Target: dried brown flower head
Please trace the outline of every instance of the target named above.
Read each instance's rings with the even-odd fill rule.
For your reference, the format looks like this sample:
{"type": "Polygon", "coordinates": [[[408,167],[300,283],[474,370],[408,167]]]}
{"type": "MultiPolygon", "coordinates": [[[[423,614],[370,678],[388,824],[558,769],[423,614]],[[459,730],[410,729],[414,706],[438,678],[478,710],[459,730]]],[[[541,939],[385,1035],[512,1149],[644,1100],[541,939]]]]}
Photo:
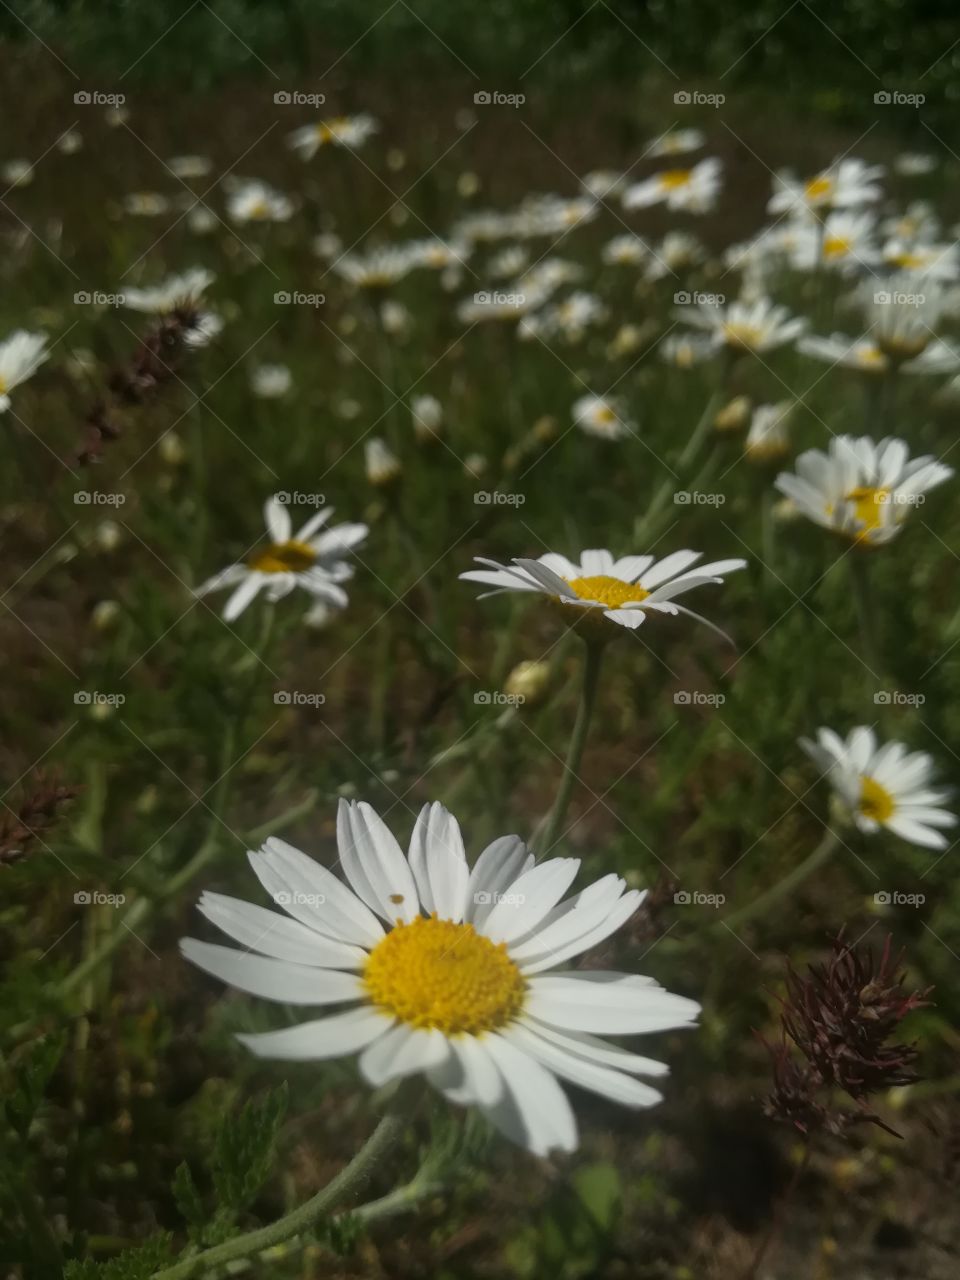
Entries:
{"type": "Polygon", "coordinates": [[[0,867],[13,865],[26,857],[43,832],[56,821],[62,809],[79,794],[80,788],[61,784],[55,775],[38,772],[16,811],[9,809],[0,817],[0,867]]]}

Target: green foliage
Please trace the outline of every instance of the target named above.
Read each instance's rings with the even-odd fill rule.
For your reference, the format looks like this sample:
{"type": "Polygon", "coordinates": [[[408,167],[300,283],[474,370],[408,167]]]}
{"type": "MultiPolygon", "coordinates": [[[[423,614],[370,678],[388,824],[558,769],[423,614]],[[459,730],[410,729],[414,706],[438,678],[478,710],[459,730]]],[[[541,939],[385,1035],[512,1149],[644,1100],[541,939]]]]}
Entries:
{"type": "Polygon", "coordinates": [[[3,1103],[6,1120],[21,1139],[25,1138],[51,1078],[63,1053],[66,1043],[66,1032],[47,1036],[35,1041],[10,1069],[12,1083],[3,1103]]]}
{"type": "Polygon", "coordinates": [[[607,1255],[622,1208],[623,1192],[620,1174],[613,1164],[602,1162],[587,1166],[575,1173],[569,1185],[558,1190],[534,1223],[525,1227],[507,1246],[507,1255],[519,1275],[534,1277],[549,1275],[568,1280],[590,1276],[607,1255]]]}
{"type": "Polygon", "coordinates": [[[100,1263],[93,1260],[71,1261],[66,1264],[63,1274],[63,1280],[150,1280],[151,1276],[171,1260],[171,1236],[167,1233],[160,1233],[138,1247],[124,1251],[118,1257],[100,1263]]]}

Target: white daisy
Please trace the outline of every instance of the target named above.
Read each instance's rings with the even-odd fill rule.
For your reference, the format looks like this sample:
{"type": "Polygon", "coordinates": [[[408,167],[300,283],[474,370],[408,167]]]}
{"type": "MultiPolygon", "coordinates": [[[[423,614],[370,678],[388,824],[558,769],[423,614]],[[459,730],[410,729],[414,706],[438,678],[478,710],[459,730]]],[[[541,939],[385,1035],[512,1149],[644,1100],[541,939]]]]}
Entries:
{"type": "Polygon", "coordinates": [[[895,238],[884,245],[882,252],[883,262],[899,270],[943,282],[952,283],[960,279],[960,250],[955,243],[922,242],[916,241],[908,242],[895,238]]]}
{"type": "MultiPolygon", "coordinates": [[[[855,339],[836,333],[828,337],[810,335],[802,337],[797,344],[797,350],[805,355],[870,374],[885,374],[894,363],[875,340],[868,337],[855,339]]],[[[897,365],[904,373],[923,374],[953,373],[960,369],[960,350],[944,340],[934,339],[920,353],[912,358],[898,360],[897,365]]]]}
{"type": "Polygon", "coordinates": [[[416,822],[407,855],[369,804],[340,801],[337,829],[339,858],[348,882],[276,837],[248,858],[266,892],[285,914],[213,892],[202,895],[199,910],[243,950],[186,938],[181,945],[185,957],[213,976],[245,992],[286,1005],[342,1006],[339,1011],[275,1031],[239,1035],[240,1042],[258,1057],[292,1061],[326,1060],[359,1053],[359,1071],[372,1087],[419,1073],[452,1104],[477,1107],[502,1134],[537,1155],[576,1149],[577,1121],[559,1078],[635,1109],[655,1105],[662,1096],[636,1076],[665,1076],[667,1066],[607,1042],[601,1036],[652,1033],[693,1026],[700,1008],[693,1000],[667,992],[649,977],[608,971],[556,969],[606,939],[631,917],[645,897],[612,873],[566,899],[580,861],[561,857],[536,864],[518,836],[495,839],[469,869],[458,823],[439,803],[425,805],[416,822]]]}
{"type": "Polygon", "coordinates": [[[744,447],[745,453],[752,461],[761,462],[780,460],[790,451],[789,422],[794,406],[790,400],[773,404],[758,405],[753,412],[744,447]]]}
{"type": "Polygon", "coordinates": [[[623,234],[612,238],[604,247],[602,256],[604,262],[614,265],[641,265],[650,254],[649,247],[641,237],[633,234],[623,234]]]}
{"type": "Polygon", "coordinates": [[[634,424],[630,422],[620,401],[616,399],[589,394],[577,399],[572,408],[573,423],[586,433],[608,440],[616,440],[634,432],[634,424]]]}
{"type": "Polygon", "coordinates": [[[208,157],[200,155],[181,155],[173,157],[167,162],[167,166],[174,175],[181,179],[198,179],[209,175],[212,170],[212,160],[208,157]]]}
{"type": "Polygon", "coordinates": [[[410,407],[415,437],[421,443],[435,439],[440,433],[443,423],[443,408],[440,401],[434,396],[427,394],[414,396],[411,400],[410,407]]]}
{"type": "Polygon", "coordinates": [[[709,331],[717,347],[725,346],[737,351],[764,352],[792,342],[805,330],[807,323],[805,318],[791,316],[786,307],[775,304],[767,296],[749,300],[739,299],[726,306],[699,303],[694,307],[686,307],[676,315],[692,324],[709,331]]]}
{"type": "Polygon", "coordinates": [[[894,171],[903,176],[923,176],[933,172],[937,167],[939,162],[936,156],[925,153],[901,153],[893,162],[894,171]]]}
{"type": "Polygon", "coordinates": [[[377,437],[366,439],[364,450],[366,474],[369,483],[375,486],[384,486],[390,484],[399,476],[401,469],[400,461],[384,440],[377,437]]]}
{"type": "Polygon", "coordinates": [[[231,184],[226,203],[228,216],[235,222],[244,223],[253,221],[262,222],[280,222],[288,220],[294,212],[294,203],[290,198],[258,180],[237,180],[231,184]]]}
{"type": "Polygon", "coordinates": [[[195,305],[215,279],[214,274],[208,270],[197,267],[170,277],[158,285],[142,288],[133,288],[125,286],[122,292],[123,305],[134,310],[150,314],[166,314],[186,305],[195,305]]]}
{"type": "Polygon", "coordinates": [[[528,197],[521,205],[516,214],[517,234],[528,238],[542,235],[558,235],[597,218],[600,208],[598,201],[592,196],[567,198],[553,195],[528,197]]]}
{"type": "Polygon", "coordinates": [[[325,508],[315,513],[294,536],[289,508],[274,495],[265,504],[264,515],[270,543],[250,555],[244,562],[231,565],[206,581],[196,590],[198,596],[229,587],[234,588],[223,611],[224,620],[230,622],[237,618],[263,589],[272,604],[300,587],[316,598],[341,607],[347,604],[347,595],[339,584],[353,577],[353,568],[346,559],[347,553],[365,539],[369,530],[365,524],[344,524],[323,532],[318,532],[334,514],[333,508],[325,508]]]}
{"type": "Polygon", "coordinates": [[[133,192],[124,197],[123,207],[126,212],[134,216],[151,217],[160,216],[170,209],[170,201],[168,197],[162,194],[153,192],[133,192]]]}
{"type": "Polygon", "coordinates": [[[482,583],[496,588],[479,598],[505,591],[537,592],[576,612],[571,620],[600,610],[604,618],[632,630],[640,626],[648,612],[689,615],[715,629],[707,620],[674,602],[674,598],[700,585],[723,583],[723,575],[743,568],[747,563],[741,559],[727,559],[692,568],[704,553],[685,550],[672,553],[658,562],[653,555],[632,555],[617,559],[606,549],[583,551],[578,564],[557,553],[547,553],[535,559],[515,558],[509,566],[477,556],[474,560],[486,568],[460,574],[461,579],[482,583]]]}
{"type": "Polygon", "coordinates": [[[658,355],[668,363],[682,369],[690,368],[713,357],[716,351],[716,345],[711,337],[705,334],[689,333],[668,334],[657,347],[658,355]]]}
{"type": "Polygon", "coordinates": [[[660,243],[651,247],[649,251],[649,260],[645,269],[645,277],[650,280],[657,280],[699,263],[704,257],[704,248],[700,241],[690,233],[682,231],[671,231],[666,234],[660,243]]]}
{"type": "Polygon", "coordinates": [[[10,406],[10,392],[31,377],[37,369],[49,356],[46,346],[48,339],[46,334],[17,330],[0,343],[0,412],[5,412],[10,406]]]}
{"type": "Polygon", "coordinates": [[[460,268],[466,265],[466,260],[472,251],[469,245],[436,238],[431,238],[413,242],[406,247],[410,257],[411,267],[423,267],[435,270],[445,270],[451,268],[460,268]]]}
{"type": "Polygon", "coordinates": [[[708,158],[691,167],[666,170],[628,188],[622,196],[623,209],[643,208],[662,203],[669,209],[700,213],[709,212],[715,205],[721,189],[722,162],[716,158],[708,158]]]}
{"type": "Polygon", "coordinates": [[[827,452],[810,449],[796,458],[795,473],[781,473],[775,481],[776,489],[794,501],[803,515],[825,528],[867,546],[883,545],[897,536],[910,508],[924,501],[926,493],[952,476],[953,470],[928,455],[910,460],[908,447],[904,441],[890,437],[877,443],[868,437],[837,436],[830,441],[827,452]]]}
{"type": "Polygon", "coordinates": [[[254,367],[251,372],[250,378],[251,390],[256,397],[267,399],[275,399],[284,397],[292,386],[293,381],[291,371],[286,365],[278,364],[262,364],[254,367]]]}
{"type": "Polygon", "coordinates": [[[946,790],[930,788],[934,772],[933,758],[922,752],[911,752],[900,742],[892,741],[878,747],[873,729],[862,725],[852,730],[845,740],[828,728],[818,729],[816,742],[801,738],[801,745],[827,777],[844,808],[861,831],[873,835],[883,827],[911,843],[934,849],[946,848],[948,841],[938,829],[955,826],[956,816],[939,806],[950,796],[946,790]]]}
{"type": "Polygon", "coordinates": [[[822,222],[806,222],[793,226],[788,252],[794,267],[799,270],[813,270],[819,267],[844,273],[853,273],[879,264],[881,255],[875,243],[876,221],[872,213],[841,210],[829,213],[822,222]]]}
{"type": "Polygon", "coordinates": [[[842,158],[802,183],[786,172],[776,175],[774,193],[768,203],[767,210],[771,213],[825,211],[829,209],[848,208],[877,201],[883,193],[878,183],[884,172],[882,166],[871,166],[856,158],[842,158]]]}
{"type": "Polygon", "coordinates": [[[626,176],[618,171],[608,170],[596,170],[589,173],[581,179],[581,186],[586,193],[598,200],[602,200],[610,196],[621,194],[626,176]]]}
{"type": "Polygon", "coordinates": [[[306,161],[314,157],[321,147],[329,145],[353,148],[363,145],[379,128],[378,122],[369,114],[361,113],[353,116],[343,116],[298,128],[288,135],[288,145],[299,152],[306,161]]]}
{"type": "Polygon", "coordinates": [[[408,246],[404,245],[375,247],[364,255],[345,254],[332,263],[332,269],[339,275],[359,288],[382,289],[394,284],[408,274],[416,264],[408,246]]]}
{"type": "Polygon", "coordinates": [[[645,156],[657,158],[677,155],[692,151],[698,150],[704,146],[706,141],[706,136],[701,130],[691,128],[669,130],[650,143],[644,151],[645,156]]]}

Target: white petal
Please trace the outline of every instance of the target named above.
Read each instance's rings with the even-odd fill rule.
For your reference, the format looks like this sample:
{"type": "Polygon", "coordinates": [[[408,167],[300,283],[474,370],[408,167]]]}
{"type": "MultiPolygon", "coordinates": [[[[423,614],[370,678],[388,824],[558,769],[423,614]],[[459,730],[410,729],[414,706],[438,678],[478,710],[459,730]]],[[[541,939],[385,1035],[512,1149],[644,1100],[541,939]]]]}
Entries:
{"type": "Polygon", "coordinates": [[[465,919],[473,923],[477,929],[482,931],[482,925],[493,909],[498,899],[523,872],[533,865],[534,859],[518,836],[510,835],[495,839],[479,856],[472,870],[466,893],[465,919]]]}
{"type": "Polygon", "coordinates": [[[301,1061],[329,1059],[348,1055],[364,1048],[386,1033],[392,1024],[390,1019],[367,1005],[288,1028],[264,1033],[238,1034],[237,1039],[258,1057],[301,1061]]]}
{"type": "Polygon", "coordinates": [[[264,517],[267,530],[272,541],[281,544],[289,541],[292,527],[288,506],[279,501],[275,496],[271,496],[266,502],[264,508],[264,517]]]}
{"type": "Polygon", "coordinates": [[[510,887],[509,894],[502,896],[484,922],[482,932],[494,942],[509,942],[533,929],[550,912],[570,886],[579,869],[580,859],[558,858],[540,864],[523,873],[510,887]]]}
{"type": "Polygon", "coordinates": [[[662,1062],[639,1055],[584,1032],[560,1031],[532,1018],[524,1017],[523,1023],[539,1036],[556,1044],[570,1052],[605,1066],[611,1066],[620,1071],[661,1077],[669,1074],[669,1067],[662,1062]]]}
{"type": "Polygon", "coordinates": [[[330,870],[279,838],[270,837],[259,853],[248,853],[253,870],[275,902],[294,918],[328,936],[364,947],[373,947],[384,937],[384,931],[376,917],[353,892],[330,870]]]}
{"type": "Polygon", "coordinates": [[[231,622],[241,615],[255,597],[267,580],[265,576],[258,573],[248,573],[228,599],[222,614],[224,621],[231,622]]]}
{"type": "Polygon", "coordinates": [[[550,950],[542,954],[531,955],[519,965],[525,975],[531,975],[555,967],[573,957],[591,949],[615,932],[634,914],[646,896],[647,891],[630,890],[622,896],[593,928],[563,944],[557,944],[550,950]]]}
{"type": "Polygon", "coordinates": [[[441,1067],[450,1055],[449,1043],[441,1031],[435,1029],[427,1030],[400,1023],[368,1047],[360,1057],[359,1068],[366,1080],[376,1088],[391,1080],[441,1067]]]}
{"type": "Polygon", "coordinates": [[[682,550],[670,554],[643,574],[639,582],[644,589],[650,590],[685,570],[701,558],[703,553],[686,550],[682,550]]]}
{"type": "Polygon", "coordinates": [[[486,1046],[486,1038],[479,1038],[469,1035],[459,1035],[450,1040],[451,1048],[458,1061],[463,1080],[462,1088],[464,1100],[482,1107],[491,1107],[501,1099],[504,1091],[504,1082],[486,1046]]]}
{"type": "Polygon", "coordinates": [[[576,1121],[568,1099],[553,1075],[533,1059],[496,1034],[485,1036],[484,1045],[496,1064],[504,1080],[505,1092],[499,1102],[483,1109],[483,1113],[504,1134],[536,1155],[545,1156],[552,1150],[571,1152],[576,1149],[578,1140],[576,1121]]]}
{"type": "Polygon", "coordinates": [[[419,899],[410,867],[393,835],[372,808],[364,802],[349,802],[340,799],[337,824],[338,848],[345,873],[355,891],[371,909],[391,924],[400,919],[409,924],[419,913],[419,899]]]}
{"type": "Polygon", "coordinates": [[[437,913],[440,919],[458,922],[463,920],[470,874],[467,866],[462,836],[457,821],[441,804],[436,802],[424,806],[419,815],[411,839],[409,860],[424,910],[437,913]]]}
{"type": "Polygon", "coordinates": [[[199,902],[199,910],[214,924],[234,940],[263,955],[307,965],[352,969],[360,968],[366,962],[367,954],[363,949],[325,938],[301,923],[277,912],[228,896],[205,891],[199,902]]]}
{"type": "Polygon", "coordinates": [[[513,1025],[502,1035],[520,1050],[533,1056],[549,1070],[578,1085],[627,1106],[638,1107],[649,1107],[662,1101],[662,1095],[650,1086],[609,1067],[588,1061],[535,1034],[531,1029],[521,1025],[513,1025]]]}
{"type": "Polygon", "coordinates": [[[616,1034],[637,1034],[691,1025],[700,1010],[696,1002],[666,991],[641,976],[616,973],[579,971],[574,973],[534,977],[530,982],[525,1009],[532,1016],[553,1026],[569,1030],[616,1034]]]}
{"type": "Polygon", "coordinates": [[[365,993],[361,981],[356,975],[328,969],[314,968],[244,952],[186,937],[180,944],[183,955],[198,967],[236,988],[257,996],[290,1004],[320,1005],[361,999],[365,993]]]}

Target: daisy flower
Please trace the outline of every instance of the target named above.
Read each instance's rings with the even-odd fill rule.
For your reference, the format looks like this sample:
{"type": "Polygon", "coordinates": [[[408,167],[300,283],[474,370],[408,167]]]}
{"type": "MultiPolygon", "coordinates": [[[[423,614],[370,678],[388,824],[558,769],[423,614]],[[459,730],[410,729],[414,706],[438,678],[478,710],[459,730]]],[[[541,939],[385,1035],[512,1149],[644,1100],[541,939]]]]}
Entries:
{"type": "Polygon", "coordinates": [[[687,334],[668,334],[657,347],[660,358],[678,368],[685,369],[690,368],[713,357],[716,351],[716,345],[708,335],[695,333],[687,334]]]}
{"type": "Polygon", "coordinates": [[[471,252],[470,246],[464,243],[458,243],[436,238],[431,238],[412,242],[407,248],[412,267],[423,267],[434,270],[443,270],[464,267],[471,252]]]}
{"type": "Polygon", "coordinates": [[[460,578],[494,587],[481,598],[504,591],[538,592],[574,611],[571,622],[599,610],[603,617],[620,626],[634,630],[642,624],[648,612],[689,615],[713,628],[713,624],[683,606],[674,603],[674,598],[700,585],[723,583],[723,575],[746,567],[743,559],[730,559],[693,567],[704,553],[683,550],[672,553],[658,562],[653,555],[632,555],[617,559],[606,549],[583,551],[578,564],[557,553],[547,553],[535,559],[515,558],[508,566],[478,556],[474,559],[485,568],[461,573],[460,578]]]}
{"type": "Polygon", "coordinates": [[[133,216],[152,217],[160,216],[168,211],[170,207],[170,201],[167,196],[152,192],[134,192],[124,197],[123,206],[125,211],[133,216]]]}
{"type": "Polygon", "coordinates": [[[605,439],[614,440],[620,439],[634,431],[634,425],[627,419],[621,402],[615,399],[589,394],[577,399],[572,408],[573,423],[586,433],[605,439]]]}
{"type": "Polygon", "coordinates": [[[901,271],[947,283],[956,282],[960,276],[960,251],[955,243],[907,242],[895,238],[883,246],[882,255],[884,263],[901,271]]]}
{"type": "Polygon", "coordinates": [[[725,346],[736,351],[759,353],[774,349],[794,341],[806,329],[807,319],[792,316],[786,307],[775,304],[767,296],[750,300],[740,299],[725,307],[702,302],[677,313],[682,319],[709,332],[716,346],[725,346]]]}
{"type": "Polygon", "coordinates": [[[280,364],[262,364],[254,367],[251,372],[250,383],[253,394],[259,398],[270,399],[282,398],[290,390],[293,381],[291,371],[287,366],[280,364]]]}
{"type": "Polygon", "coordinates": [[[627,210],[643,208],[662,203],[669,209],[700,213],[709,212],[714,206],[720,191],[722,165],[720,159],[708,158],[691,167],[666,170],[628,188],[622,196],[622,206],[627,210]]]}
{"type": "Polygon", "coordinates": [[[258,179],[234,182],[227,198],[226,206],[228,215],[234,222],[243,223],[254,221],[261,222],[280,222],[288,220],[294,212],[294,202],[289,198],[258,179]]]}
{"type": "Polygon", "coordinates": [[[389,485],[400,475],[401,469],[400,461],[384,440],[378,437],[367,439],[364,446],[365,467],[368,483],[378,487],[389,485]]]}
{"type": "Polygon", "coordinates": [[[378,122],[369,114],[361,113],[354,116],[341,116],[328,121],[310,124],[297,129],[287,136],[288,145],[299,153],[304,160],[312,159],[321,147],[331,145],[352,148],[362,146],[379,128],[378,122]]]}
{"type": "Polygon", "coordinates": [[[619,195],[624,187],[625,175],[617,171],[607,170],[597,170],[589,173],[580,180],[584,192],[598,200],[602,200],[610,196],[619,195]]]}
{"type": "Polygon", "coordinates": [[[856,158],[844,158],[802,182],[786,171],[776,176],[774,192],[768,203],[767,210],[771,213],[825,211],[831,209],[848,208],[877,201],[883,193],[878,183],[884,172],[882,166],[871,166],[856,158]]]}
{"type": "Polygon", "coordinates": [[[167,166],[173,175],[181,179],[198,179],[209,175],[212,170],[212,160],[208,157],[200,155],[183,155],[173,157],[167,162],[167,166]]]}
{"type": "Polygon", "coordinates": [[[894,171],[903,176],[923,176],[935,171],[939,162],[936,156],[925,153],[901,153],[893,162],[894,171]]]}
{"type": "Polygon", "coordinates": [[[844,809],[861,832],[873,835],[883,827],[912,843],[928,848],[943,849],[949,842],[938,829],[952,827],[956,822],[955,815],[939,806],[948,798],[948,791],[931,787],[934,771],[933,759],[924,752],[911,752],[900,742],[892,741],[878,747],[873,728],[862,726],[852,730],[845,740],[829,728],[818,729],[816,742],[801,738],[801,745],[827,777],[844,809]]]}
{"type": "Polygon", "coordinates": [[[440,401],[434,396],[427,394],[413,396],[410,403],[410,409],[415,437],[421,443],[435,439],[440,434],[443,423],[443,408],[440,401]]]}
{"type": "Polygon", "coordinates": [[[764,463],[781,459],[790,451],[789,420],[793,410],[793,402],[783,401],[775,404],[758,405],[753,412],[744,447],[745,453],[751,461],[764,463]]]}
{"type": "Polygon", "coordinates": [[[122,294],[123,305],[134,310],[150,314],[167,314],[184,305],[195,305],[215,279],[214,273],[202,268],[193,268],[169,278],[158,285],[142,288],[124,287],[122,294]]]}
{"type": "Polygon", "coordinates": [[[624,234],[612,238],[604,247],[602,256],[604,262],[613,265],[639,265],[643,263],[650,253],[649,247],[641,237],[633,234],[624,234]]]}
{"type": "Polygon", "coordinates": [[[598,216],[600,206],[596,198],[589,196],[569,198],[550,195],[531,197],[524,201],[517,212],[517,231],[521,236],[557,235],[593,220],[598,216]]]}
{"type": "Polygon", "coordinates": [[[657,280],[699,263],[704,256],[704,247],[696,237],[684,231],[673,231],[667,233],[659,244],[649,248],[649,260],[645,269],[645,275],[648,280],[657,280]]]}
{"type": "Polygon", "coordinates": [[[249,856],[254,873],[280,912],[216,893],[203,893],[198,906],[203,915],[241,948],[184,938],[183,956],[222,982],[253,995],[287,1005],[341,1008],[282,1029],[237,1037],[258,1058],[317,1062],[359,1053],[359,1072],[372,1087],[419,1073],[452,1104],[476,1107],[501,1133],[537,1156],[576,1149],[578,1124],[560,1079],[635,1109],[654,1106],[662,1096],[637,1076],[665,1076],[666,1066],[602,1039],[692,1027],[700,1009],[693,1000],[668,992],[647,976],[562,967],[615,932],[634,914],[645,896],[612,873],[565,899],[579,867],[579,859],[550,859],[537,864],[516,835],[495,839],[469,868],[458,822],[440,803],[425,805],[416,822],[407,855],[370,805],[340,800],[337,828],[338,856],[347,881],[277,837],[249,856]]]}
{"type": "Polygon", "coordinates": [[[706,136],[701,130],[690,128],[669,130],[650,143],[643,153],[647,156],[657,158],[673,156],[700,149],[705,145],[706,136]]]}
{"type": "Polygon", "coordinates": [[[788,252],[794,267],[800,270],[813,270],[820,267],[849,274],[880,263],[880,253],[875,243],[876,219],[869,213],[841,210],[830,214],[820,223],[805,223],[793,229],[788,252]]]}
{"type": "Polygon", "coordinates": [[[332,263],[332,269],[340,276],[359,288],[374,289],[383,289],[397,282],[409,273],[416,264],[407,245],[377,247],[363,255],[345,254],[332,263]]]}
{"type": "MultiPolygon", "coordinates": [[[[802,337],[797,344],[797,350],[805,355],[870,374],[882,374],[888,371],[894,363],[875,340],[868,337],[855,339],[836,333],[828,337],[812,335],[802,337]]],[[[933,339],[927,347],[913,358],[899,361],[897,367],[907,374],[936,374],[953,373],[960,369],[960,350],[943,340],[933,339]]]]}
{"type": "Polygon", "coordinates": [[[808,450],[796,459],[796,473],[780,473],[775,482],[776,489],[795,502],[801,513],[815,523],[865,546],[880,546],[895,538],[911,507],[924,501],[926,493],[953,476],[953,470],[928,455],[910,460],[905,441],[889,437],[877,443],[868,437],[835,436],[826,451],[808,450]]]}
{"type": "Polygon", "coordinates": [[[289,508],[273,495],[265,504],[264,517],[270,542],[250,555],[244,562],[231,565],[203,583],[195,593],[200,596],[229,587],[234,588],[221,615],[227,623],[235,620],[264,589],[268,600],[274,604],[299,586],[316,598],[341,607],[347,604],[347,594],[339,584],[353,577],[353,569],[346,559],[347,553],[365,539],[369,530],[365,524],[344,524],[323,532],[318,532],[334,514],[333,508],[325,508],[315,513],[294,536],[289,508]]]}
{"type": "Polygon", "coordinates": [[[48,339],[45,334],[16,330],[0,344],[0,412],[5,412],[10,406],[10,392],[31,377],[37,369],[49,356],[46,346],[48,339]]]}

